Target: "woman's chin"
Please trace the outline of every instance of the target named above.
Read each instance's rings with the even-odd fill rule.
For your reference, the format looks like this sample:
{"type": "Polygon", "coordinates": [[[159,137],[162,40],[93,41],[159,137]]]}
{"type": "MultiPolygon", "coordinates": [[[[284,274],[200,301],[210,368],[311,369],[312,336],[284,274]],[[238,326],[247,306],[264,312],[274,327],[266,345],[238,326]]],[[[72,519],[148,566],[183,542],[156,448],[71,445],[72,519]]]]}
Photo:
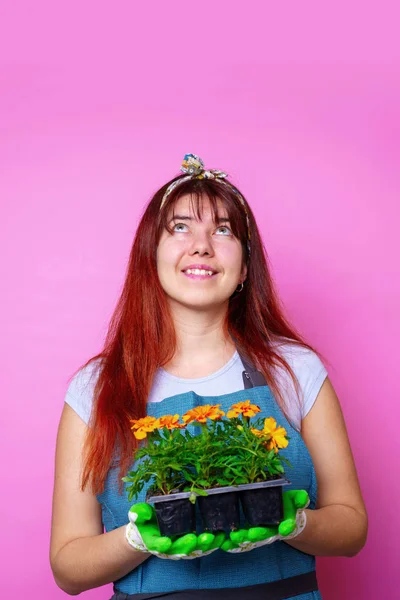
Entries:
{"type": "Polygon", "coordinates": [[[172,306],[180,306],[188,310],[192,310],[196,312],[213,311],[226,310],[228,304],[229,298],[220,298],[214,297],[212,298],[208,295],[203,295],[199,293],[195,295],[190,294],[186,296],[170,298],[172,306]]]}

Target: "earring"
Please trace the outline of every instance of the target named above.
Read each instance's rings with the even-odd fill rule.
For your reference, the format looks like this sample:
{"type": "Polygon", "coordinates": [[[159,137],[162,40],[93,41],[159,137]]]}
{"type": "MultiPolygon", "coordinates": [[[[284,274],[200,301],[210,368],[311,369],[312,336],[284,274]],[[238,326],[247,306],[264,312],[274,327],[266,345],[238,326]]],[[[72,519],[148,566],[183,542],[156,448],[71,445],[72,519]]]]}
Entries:
{"type": "Polygon", "coordinates": [[[244,283],[242,281],[237,287],[235,291],[237,292],[235,293],[239,293],[242,292],[242,291],[244,287],[244,283]],[[238,289],[240,285],[242,286],[240,287],[242,288],[238,289]]]}

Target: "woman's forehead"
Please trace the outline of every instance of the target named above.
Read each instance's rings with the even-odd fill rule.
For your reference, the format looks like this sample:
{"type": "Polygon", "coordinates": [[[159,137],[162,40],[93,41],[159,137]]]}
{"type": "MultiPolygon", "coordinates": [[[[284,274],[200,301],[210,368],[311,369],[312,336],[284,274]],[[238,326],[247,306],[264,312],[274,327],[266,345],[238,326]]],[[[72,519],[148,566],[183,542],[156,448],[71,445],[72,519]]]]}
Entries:
{"type": "Polygon", "coordinates": [[[228,212],[220,199],[216,199],[216,212],[212,203],[208,197],[204,195],[200,197],[197,197],[190,194],[186,194],[178,198],[170,210],[170,218],[172,218],[176,215],[181,216],[187,216],[202,220],[207,220],[211,219],[214,220],[216,216],[229,218],[228,212]]]}

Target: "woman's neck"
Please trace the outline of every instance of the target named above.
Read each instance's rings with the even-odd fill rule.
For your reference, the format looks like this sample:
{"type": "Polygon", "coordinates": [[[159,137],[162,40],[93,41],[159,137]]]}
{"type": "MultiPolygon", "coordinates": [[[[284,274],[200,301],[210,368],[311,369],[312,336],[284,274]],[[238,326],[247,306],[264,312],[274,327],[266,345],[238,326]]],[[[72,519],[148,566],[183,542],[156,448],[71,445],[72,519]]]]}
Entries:
{"type": "Polygon", "coordinates": [[[182,378],[198,378],[208,376],[223,367],[232,357],[236,349],[231,337],[227,337],[224,327],[226,310],[202,311],[194,311],[181,307],[172,311],[177,339],[177,349],[173,359],[163,367],[169,373],[182,378]]]}

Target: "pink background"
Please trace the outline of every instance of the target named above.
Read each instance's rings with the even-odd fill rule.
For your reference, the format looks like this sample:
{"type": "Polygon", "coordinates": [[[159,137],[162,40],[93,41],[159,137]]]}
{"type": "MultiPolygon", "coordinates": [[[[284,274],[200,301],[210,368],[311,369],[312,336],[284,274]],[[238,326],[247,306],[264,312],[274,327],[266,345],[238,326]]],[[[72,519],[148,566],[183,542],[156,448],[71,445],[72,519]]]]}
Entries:
{"type": "MultiPolygon", "coordinates": [[[[342,403],[370,519],[369,543],[356,558],[319,558],[319,581],[325,600],[393,598],[399,597],[398,542],[398,425],[399,261],[400,55],[395,4],[284,2],[243,1],[237,9],[232,2],[21,2],[14,0],[0,8],[0,131],[2,398],[1,597],[62,598],[65,594],[53,583],[48,557],[55,437],[68,378],[77,367],[100,349],[107,323],[120,290],[132,239],[141,211],[153,192],[177,171],[185,151],[201,155],[208,166],[226,170],[250,200],[261,228],[279,289],[291,319],[328,360],[329,373],[342,403]]],[[[111,586],[86,593],[87,598],[106,599],[111,596],[111,586]]]]}

